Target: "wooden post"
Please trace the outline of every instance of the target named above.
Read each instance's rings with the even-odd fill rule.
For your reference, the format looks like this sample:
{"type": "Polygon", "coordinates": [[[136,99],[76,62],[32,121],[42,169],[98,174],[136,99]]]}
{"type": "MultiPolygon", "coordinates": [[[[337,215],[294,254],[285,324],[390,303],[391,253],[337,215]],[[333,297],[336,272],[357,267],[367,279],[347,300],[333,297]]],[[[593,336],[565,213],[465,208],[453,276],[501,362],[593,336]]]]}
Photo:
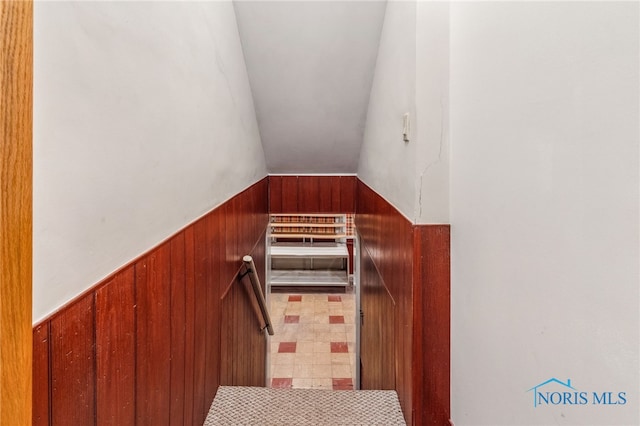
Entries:
{"type": "Polygon", "coordinates": [[[33,66],[33,1],[24,1],[1,0],[0,5],[0,425],[30,425],[32,413],[32,100],[33,66]]]}

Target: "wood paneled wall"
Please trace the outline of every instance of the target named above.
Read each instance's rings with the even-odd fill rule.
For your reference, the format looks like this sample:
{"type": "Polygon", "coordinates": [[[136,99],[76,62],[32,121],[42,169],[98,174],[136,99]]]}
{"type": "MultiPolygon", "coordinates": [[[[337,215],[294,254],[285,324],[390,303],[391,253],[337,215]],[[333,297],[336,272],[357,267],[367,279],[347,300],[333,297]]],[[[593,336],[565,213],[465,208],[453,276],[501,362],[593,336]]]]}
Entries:
{"type": "Polygon", "coordinates": [[[269,213],[355,213],[355,195],[357,178],[353,176],[311,176],[273,175],[269,178],[269,213]]]}
{"type": "Polygon", "coordinates": [[[248,385],[264,385],[266,339],[246,281],[238,278],[243,254],[254,254],[261,281],[264,278],[264,233],[267,221],[268,183],[265,178],[94,287],[33,328],[34,363],[33,424],[50,426],[67,425],[202,425],[219,384],[248,385]]]}
{"type": "Polygon", "coordinates": [[[450,331],[449,276],[449,225],[414,225],[385,200],[362,182],[358,181],[356,195],[356,228],[361,240],[361,304],[364,317],[361,332],[362,384],[365,389],[387,388],[392,379],[408,424],[449,426],[449,335],[450,331]]]}

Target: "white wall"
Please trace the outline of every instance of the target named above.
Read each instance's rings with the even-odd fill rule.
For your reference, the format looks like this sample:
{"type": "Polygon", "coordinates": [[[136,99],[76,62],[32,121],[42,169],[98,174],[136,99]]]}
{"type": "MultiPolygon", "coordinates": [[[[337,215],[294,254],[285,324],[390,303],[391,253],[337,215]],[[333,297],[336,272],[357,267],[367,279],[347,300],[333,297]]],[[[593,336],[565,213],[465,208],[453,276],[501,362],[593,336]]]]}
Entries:
{"type": "Polygon", "coordinates": [[[639,6],[637,2],[482,2],[451,4],[451,68],[450,81],[452,272],[452,417],[457,425],[639,425],[639,206],[639,6]],[[628,404],[621,406],[534,406],[530,388],[552,377],[570,382],[581,392],[627,391],[628,404]]]}
{"type": "Polygon", "coordinates": [[[387,5],[376,65],[358,171],[359,178],[373,188],[414,223],[449,223],[449,125],[448,121],[449,97],[448,89],[449,67],[449,2],[419,2],[389,1],[387,5]],[[404,142],[402,136],[403,115],[410,112],[411,123],[410,142],[404,142]]]}
{"type": "Polygon", "coordinates": [[[238,1],[234,3],[268,168],[270,173],[355,173],[357,166],[371,85],[385,7],[384,1],[238,1]]]}
{"type": "Polygon", "coordinates": [[[415,190],[416,146],[415,140],[405,144],[402,137],[403,123],[403,114],[409,112],[415,124],[416,105],[415,101],[416,81],[416,40],[415,36],[416,12],[416,2],[389,2],[387,4],[369,102],[367,117],[357,173],[359,178],[399,209],[407,217],[413,217],[416,194],[415,190]]]}
{"type": "Polygon", "coordinates": [[[449,223],[449,55],[449,2],[419,1],[416,6],[416,112],[415,123],[416,165],[414,210],[413,214],[414,222],[423,224],[434,223],[449,223]]]}
{"type": "Polygon", "coordinates": [[[228,2],[35,2],[34,21],[34,321],[38,321],[99,280],[267,174],[232,4],[228,2]]]}

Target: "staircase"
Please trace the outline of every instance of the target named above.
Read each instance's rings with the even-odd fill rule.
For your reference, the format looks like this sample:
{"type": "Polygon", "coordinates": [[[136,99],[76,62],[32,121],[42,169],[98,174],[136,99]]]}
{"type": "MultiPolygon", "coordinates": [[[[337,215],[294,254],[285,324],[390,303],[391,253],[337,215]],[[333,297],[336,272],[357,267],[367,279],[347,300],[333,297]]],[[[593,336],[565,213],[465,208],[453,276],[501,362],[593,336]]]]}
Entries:
{"type": "Polygon", "coordinates": [[[338,391],[315,389],[280,389],[253,387],[243,387],[220,386],[203,426],[270,425],[296,426],[305,425],[382,425],[386,426],[405,425],[400,405],[395,391],[370,390],[338,391]]]}

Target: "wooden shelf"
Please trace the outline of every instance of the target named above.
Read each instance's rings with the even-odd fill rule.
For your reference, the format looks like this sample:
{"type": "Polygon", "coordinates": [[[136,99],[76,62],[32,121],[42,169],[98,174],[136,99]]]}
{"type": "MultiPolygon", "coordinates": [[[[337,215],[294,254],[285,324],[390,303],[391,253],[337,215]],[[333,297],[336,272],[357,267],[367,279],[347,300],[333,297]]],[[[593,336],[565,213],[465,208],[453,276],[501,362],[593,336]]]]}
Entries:
{"type": "Polygon", "coordinates": [[[271,274],[270,285],[275,286],[347,286],[349,283],[346,271],[336,270],[272,270],[271,274]]]}
{"type": "Polygon", "coordinates": [[[269,284],[275,286],[344,286],[349,284],[348,277],[348,250],[346,245],[347,233],[346,214],[279,214],[271,216],[268,231],[268,256],[273,260],[269,262],[269,284]],[[318,259],[318,263],[326,262],[327,258],[331,264],[333,259],[340,259],[339,265],[346,264],[346,269],[314,269],[314,259],[318,259]],[[283,267],[283,261],[289,269],[274,269],[278,266],[283,267]]]}

